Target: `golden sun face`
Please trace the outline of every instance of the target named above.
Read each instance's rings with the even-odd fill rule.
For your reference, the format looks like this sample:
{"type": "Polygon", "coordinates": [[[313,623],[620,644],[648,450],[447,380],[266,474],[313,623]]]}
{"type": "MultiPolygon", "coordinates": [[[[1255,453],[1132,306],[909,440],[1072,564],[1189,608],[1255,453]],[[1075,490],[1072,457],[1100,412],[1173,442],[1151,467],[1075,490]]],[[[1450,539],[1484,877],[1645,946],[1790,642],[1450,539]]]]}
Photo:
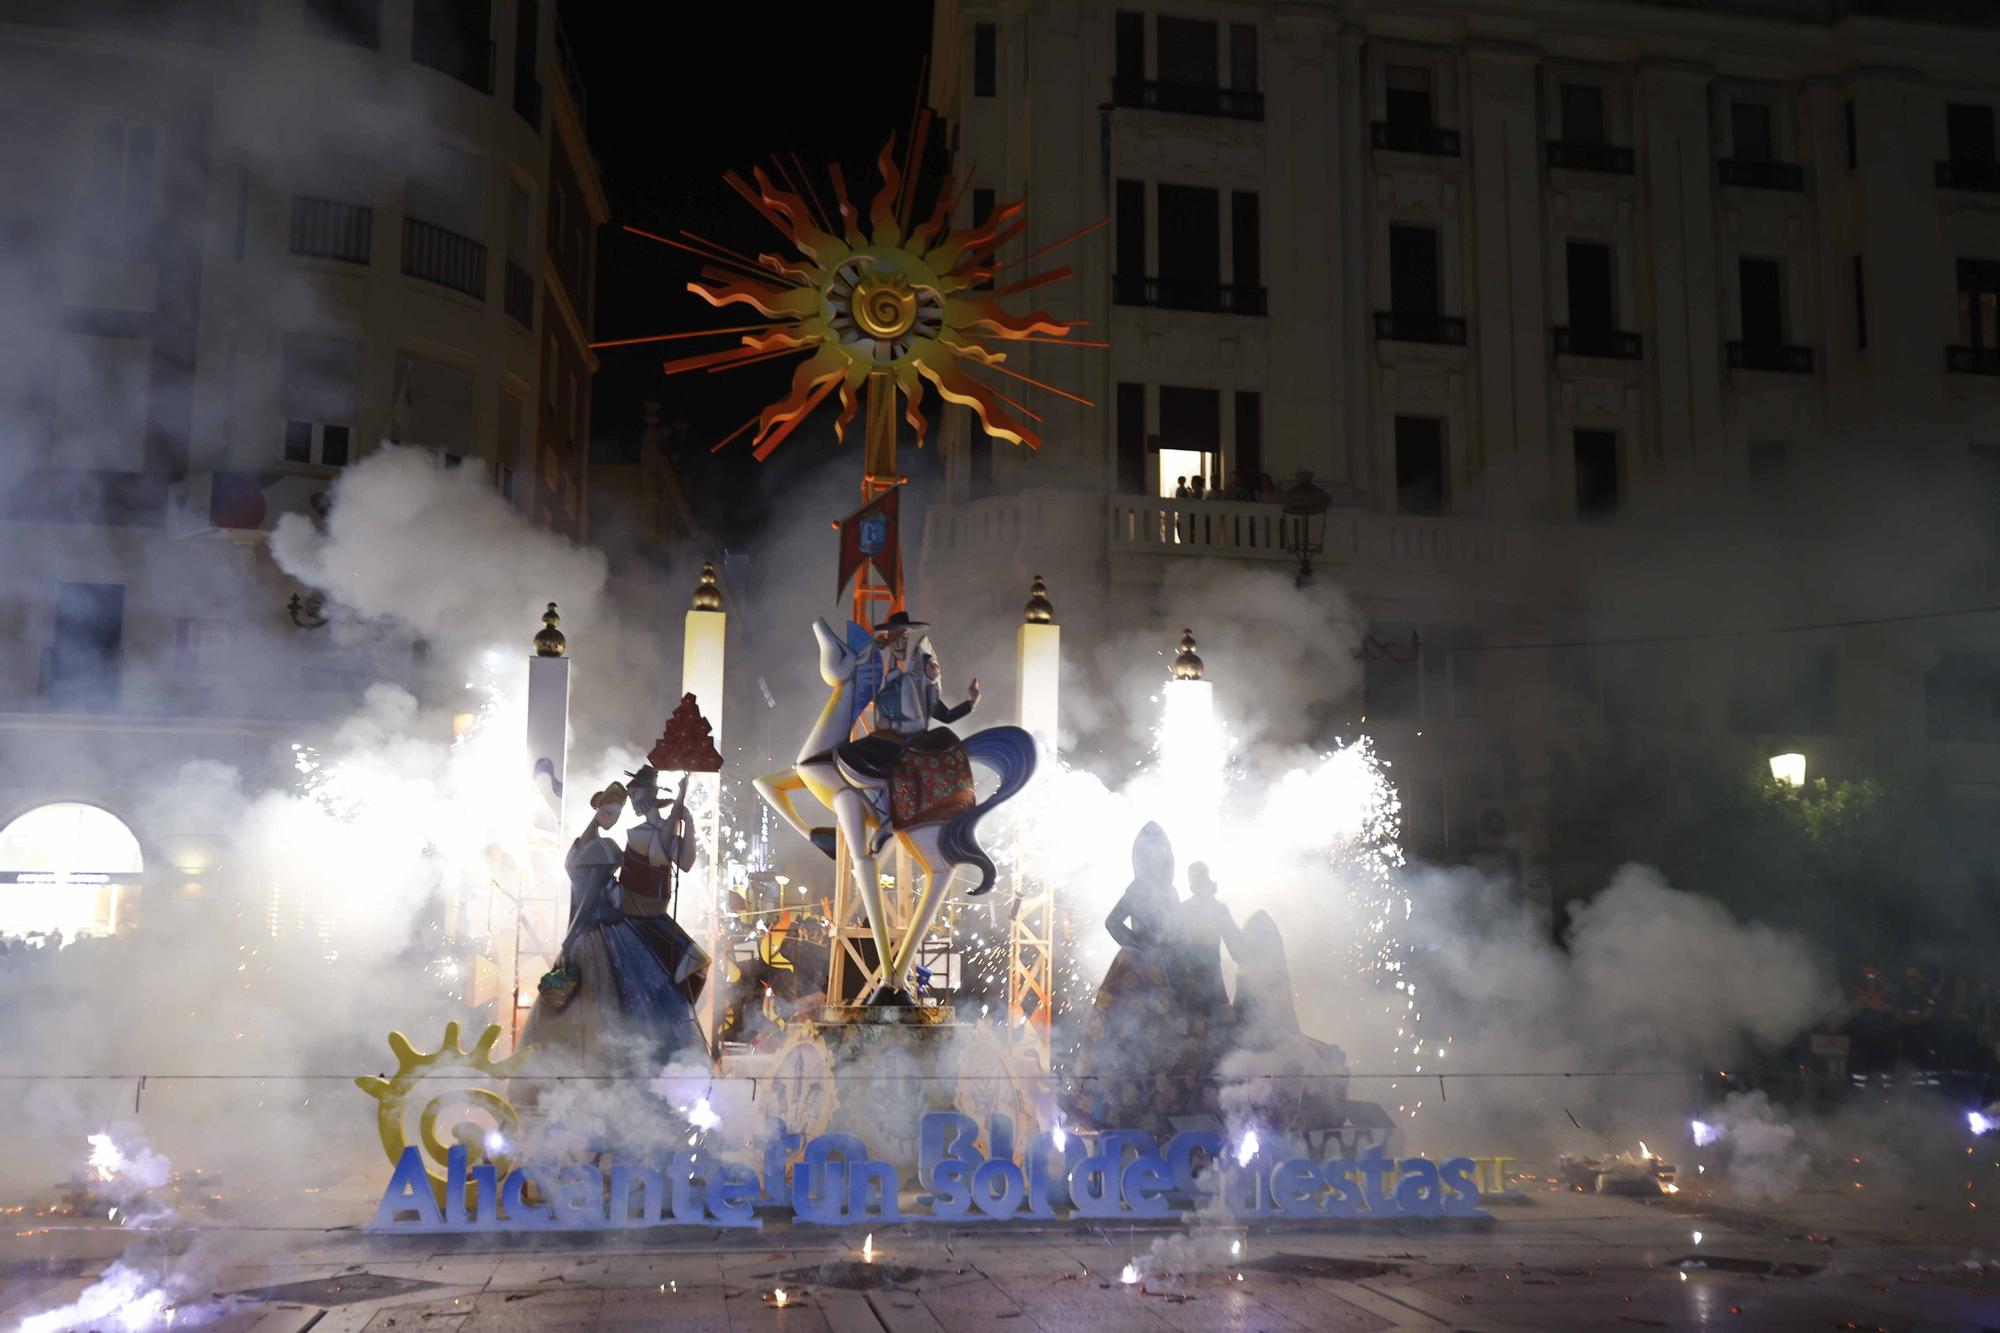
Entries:
{"type": "MultiPolygon", "coordinates": [[[[789,241],[790,253],[746,256],[688,234],[701,247],[655,236],[709,260],[688,288],[714,306],[748,305],[766,322],[717,331],[740,334],[739,346],[666,362],[665,371],[713,370],[800,355],[788,392],[715,448],[751,429],[754,456],[765,459],[828,396],[839,395],[836,436],[842,438],[860,403],[857,391],[877,375],[894,384],[920,445],[926,433],[925,388],[975,411],[982,429],[994,437],[1038,448],[1037,414],[984,378],[985,372],[1005,376],[1078,402],[1087,401],[1007,367],[1007,342],[1103,347],[1070,336],[1078,326],[1039,311],[1012,315],[997,298],[1070,277],[1066,266],[993,289],[998,249],[1027,230],[1021,203],[1000,206],[976,226],[954,230],[950,221],[962,193],[948,177],[937,191],[929,218],[913,223],[918,190],[906,163],[895,161],[893,139],[877,157],[883,183],[871,202],[865,228],[837,166],[829,171],[835,210],[828,212],[800,166],[796,179],[776,160],[783,186],[756,167],[749,182],[732,171],[724,179],[789,241]]],[[[922,122],[910,161],[921,158],[922,122]]]]}

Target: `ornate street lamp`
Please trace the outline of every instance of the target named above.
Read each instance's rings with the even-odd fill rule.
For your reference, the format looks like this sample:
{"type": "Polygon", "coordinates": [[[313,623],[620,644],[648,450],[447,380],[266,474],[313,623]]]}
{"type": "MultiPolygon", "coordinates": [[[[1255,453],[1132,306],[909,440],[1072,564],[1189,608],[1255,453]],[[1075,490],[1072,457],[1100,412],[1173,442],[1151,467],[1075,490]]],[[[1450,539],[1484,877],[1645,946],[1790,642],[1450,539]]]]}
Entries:
{"type": "Polygon", "coordinates": [[[1323,550],[1324,526],[1331,499],[1328,493],[1313,483],[1311,471],[1301,471],[1293,482],[1280,496],[1283,517],[1286,521],[1286,549],[1298,557],[1299,563],[1295,578],[1295,587],[1304,587],[1312,578],[1311,557],[1323,550]]]}

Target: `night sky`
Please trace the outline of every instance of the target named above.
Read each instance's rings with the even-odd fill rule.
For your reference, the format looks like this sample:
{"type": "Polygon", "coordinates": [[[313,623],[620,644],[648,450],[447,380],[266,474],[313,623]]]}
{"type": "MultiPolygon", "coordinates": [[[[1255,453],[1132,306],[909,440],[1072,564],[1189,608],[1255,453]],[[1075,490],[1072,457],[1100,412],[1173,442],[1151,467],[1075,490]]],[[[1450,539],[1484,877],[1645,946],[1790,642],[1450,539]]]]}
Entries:
{"type": "MultiPolygon", "coordinates": [[[[857,193],[873,191],[875,156],[889,132],[904,133],[914,108],[932,24],[929,0],[899,0],[849,9],[751,4],[627,6],[572,2],[562,15],[586,88],[588,134],[609,194],[613,216],[600,241],[596,337],[606,339],[746,323],[740,308],[717,312],[684,288],[701,264],[692,256],[621,231],[625,223],[670,236],[684,228],[750,253],[783,245],[782,238],[721,180],[727,168],[746,174],[776,151],[797,152],[824,191],[824,163],[837,159],[857,193]]],[[[751,459],[744,436],[719,455],[708,449],[787,385],[791,360],[715,374],[659,375],[662,359],[730,346],[733,338],[603,350],[593,398],[593,444],[601,456],[635,447],[643,402],[658,393],[668,421],[689,426],[674,450],[697,511],[724,542],[752,533],[766,515],[764,502],[803,470],[833,465],[830,406],[762,465],[751,459]]],[[[936,450],[904,451],[912,476],[937,469],[936,450]]],[[[838,451],[858,471],[858,431],[838,451]]]]}

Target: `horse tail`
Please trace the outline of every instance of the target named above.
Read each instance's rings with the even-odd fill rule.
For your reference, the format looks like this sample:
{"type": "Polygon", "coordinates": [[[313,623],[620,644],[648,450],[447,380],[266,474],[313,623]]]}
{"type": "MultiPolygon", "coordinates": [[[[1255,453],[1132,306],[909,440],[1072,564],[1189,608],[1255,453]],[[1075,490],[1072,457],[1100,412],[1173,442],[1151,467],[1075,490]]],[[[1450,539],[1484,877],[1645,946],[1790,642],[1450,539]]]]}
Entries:
{"type": "Polygon", "coordinates": [[[995,807],[1019,793],[1034,774],[1038,749],[1030,732],[1012,725],[991,728],[971,735],[962,742],[969,760],[987,765],[999,774],[999,784],[991,796],[948,821],[939,835],[939,849],[949,863],[977,867],[980,877],[978,884],[967,891],[969,896],[978,896],[990,890],[997,874],[994,864],[978,844],[975,836],[977,821],[995,807]]]}

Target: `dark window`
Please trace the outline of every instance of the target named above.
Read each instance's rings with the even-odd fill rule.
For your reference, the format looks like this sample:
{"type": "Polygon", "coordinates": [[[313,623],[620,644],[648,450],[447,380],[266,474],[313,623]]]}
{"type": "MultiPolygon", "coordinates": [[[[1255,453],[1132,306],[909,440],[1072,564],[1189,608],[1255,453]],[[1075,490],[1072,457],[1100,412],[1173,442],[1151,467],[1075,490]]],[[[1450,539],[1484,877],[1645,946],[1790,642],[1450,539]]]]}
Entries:
{"type": "Polygon", "coordinates": [[[1162,184],[1157,188],[1159,277],[1165,282],[1199,284],[1213,287],[1220,284],[1219,192],[1214,188],[1162,184]]]}
{"type": "Polygon", "coordinates": [[[1390,255],[1391,307],[1398,319],[1420,322],[1434,320],[1441,311],[1437,231],[1427,227],[1392,225],[1390,229],[1390,255]]]}
{"type": "Polygon", "coordinates": [[[1852,170],[1858,166],[1858,135],[1856,105],[1851,97],[1844,103],[1844,124],[1847,167],[1852,170]]]}
{"type": "Polygon", "coordinates": [[[87,169],[83,226],[85,238],[102,250],[123,254],[145,249],[151,242],[155,206],[157,135],[154,127],[107,121],[97,127],[87,169]]]}
{"type": "Polygon", "coordinates": [[[1762,507],[1773,507],[1783,502],[1789,452],[1788,442],[1779,440],[1758,440],[1749,442],[1747,449],[1747,476],[1752,500],[1762,507]]]}
{"type": "Polygon", "coordinates": [[[1232,236],[1233,282],[1239,288],[1261,287],[1261,255],[1259,197],[1255,192],[1235,191],[1232,196],[1232,236]]]}
{"type": "Polygon", "coordinates": [[[973,92],[976,97],[995,97],[997,92],[997,26],[991,23],[975,23],[974,28],[973,77],[973,92]]]}
{"type": "Polygon", "coordinates": [[[1423,131],[1433,127],[1432,76],[1430,69],[1415,66],[1391,65],[1385,70],[1386,88],[1386,118],[1392,130],[1423,131]]]}
{"type": "Polygon", "coordinates": [[[1116,388],[1116,432],[1117,450],[1116,467],[1119,492],[1126,494],[1144,494],[1146,490],[1145,390],[1142,384],[1119,382],[1116,388]]]}
{"type": "Polygon", "coordinates": [[[1606,244],[1572,241],[1567,244],[1567,278],[1570,328],[1589,333],[1607,333],[1615,328],[1611,250],[1606,244]]]}
{"type": "Polygon", "coordinates": [[[1240,92],[1256,91],[1258,85],[1257,28],[1251,24],[1232,24],[1230,30],[1231,89],[1240,92]]]}
{"type": "Polygon", "coordinates": [[[372,49],[380,48],[380,0],[306,0],[303,12],[303,28],[308,34],[345,41],[372,49]]]}
{"type": "Polygon", "coordinates": [[[1120,179],[1116,187],[1116,277],[1120,283],[1142,289],[1147,274],[1145,187],[1144,182],[1120,179]]]}
{"type": "Polygon", "coordinates": [[[1783,345],[1785,338],[1781,271],[1778,260],[1747,258],[1739,258],[1742,340],[1748,347],[1771,348],[1783,345]]]}
{"type": "Polygon", "coordinates": [[[1218,451],[1220,437],[1221,397],[1219,390],[1162,385],[1159,391],[1159,444],[1164,449],[1192,451],[1212,455],[1218,451]]]}
{"type": "Polygon", "coordinates": [[[1139,13],[1121,10],[1115,14],[1115,77],[1122,81],[1141,81],[1145,79],[1144,46],[1144,16],[1139,13]]]}
{"type": "Polygon", "coordinates": [[[1971,467],[1975,488],[1988,521],[2000,526],[2000,445],[1974,443],[1969,446],[1971,467]]]}
{"type": "Polygon", "coordinates": [[[1925,678],[1926,734],[1930,741],[1961,743],[1991,743],[2000,739],[2000,659],[1964,652],[1947,652],[1925,678]]]}
{"type": "Polygon", "coordinates": [[[1446,475],[1442,419],[1398,416],[1395,421],[1396,512],[1417,515],[1440,515],[1445,512],[1446,475]]]}
{"type": "Polygon", "coordinates": [[[44,674],[44,689],[58,706],[85,708],[107,706],[117,699],[121,666],[124,586],[116,584],[64,583],[58,587],[53,640],[44,674]]]}
{"type": "Polygon", "coordinates": [[[1955,162],[1987,164],[1996,161],[1995,113],[1991,106],[1953,103],[1947,106],[1948,157],[1955,162]]]}
{"type": "Polygon", "coordinates": [[[1562,142],[1576,144],[1601,144],[1607,141],[1605,91],[1597,85],[1565,82],[1559,86],[1562,142]]]}
{"type": "Polygon", "coordinates": [[[1729,681],[1728,714],[1730,730],[1740,733],[1831,735],[1836,731],[1836,660],[1832,649],[1792,644],[1746,648],[1737,659],[1729,681]]]}
{"type": "Polygon", "coordinates": [[[1863,257],[1855,254],[1851,260],[1856,348],[1866,350],[1868,343],[1867,304],[1863,257]]]}
{"type": "MultiPolygon", "coordinates": [[[[982,225],[992,216],[997,200],[995,189],[984,187],[976,187],[972,192],[972,226],[977,227],[982,225]]],[[[976,290],[991,290],[994,285],[993,277],[989,276],[980,280],[976,285],[976,290]]]]}
{"type": "Polygon", "coordinates": [[[1412,640],[1410,627],[1374,623],[1369,628],[1370,637],[1395,649],[1395,653],[1375,653],[1364,656],[1364,701],[1368,715],[1383,718],[1412,718],[1420,716],[1423,689],[1421,657],[1411,657],[1412,640]]]}
{"type": "Polygon", "coordinates": [[[1157,78],[1159,83],[1170,86],[1212,88],[1217,85],[1219,52],[1217,24],[1211,21],[1160,16],[1156,21],[1157,78]]]}
{"type": "Polygon", "coordinates": [[[982,430],[970,431],[968,446],[968,474],[969,494],[971,498],[979,498],[990,494],[992,490],[992,474],[994,446],[992,437],[982,430]]]}
{"type": "Polygon", "coordinates": [[[2000,349],[2000,262],[1968,260],[1961,259],[1958,264],[1959,310],[1960,337],[1962,345],[1981,351],[1992,352],[2000,349]]]}
{"type": "Polygon", "coordinates": [[[513,105],[517,114],[539,132],[541,122],[542,86],[538,76],[538,58],[540,27],[540,0],[517,0],[513,82],[513,105]]]}
{"type": "Polygon", "coordinates": [[[1587,521],[1607,519],[1616,514],[1620,504],[1620,484],[1616,433],[1608,430],[1576,429],[1573,436],[1577,514],[1580,519],[1587,521]]]}
{"type": "Polygon", "coordinates": [[[1737,101],[1731,103],[1732,157],[1739,161],[1771,162],[1776,160],[1772,108],[1766,103],[1737,101]]]}
{"type": "Polygon", "coordinates": [[[313,336],[286,334],[281,353],[280,408],[285,419],[284,456],[287,462],[319,462],[328,466],[344,466],[348,460],[350,429],[359,411],[363,348],[359,343],[313,336]],[[313,449],[316,433],[320,450],[316,460],[313,449]]]}
{"type": "Polygon", "coordinates": [[[493,83],[490,0],[413,0],[411,60],[444,73],[483,92],[491,92],[493,83]]]}
{"type": "Polygon", "coordinates": [[[1247,499],[1254,495],[1262,472],[1261,449],[1261,398],[1260,393],[1240,390],[1235,393],[1235,455],[1233,471],[1240,472],[1243,486],[1248,493],[1229,497],[1235,499],[1247,499]]]}

